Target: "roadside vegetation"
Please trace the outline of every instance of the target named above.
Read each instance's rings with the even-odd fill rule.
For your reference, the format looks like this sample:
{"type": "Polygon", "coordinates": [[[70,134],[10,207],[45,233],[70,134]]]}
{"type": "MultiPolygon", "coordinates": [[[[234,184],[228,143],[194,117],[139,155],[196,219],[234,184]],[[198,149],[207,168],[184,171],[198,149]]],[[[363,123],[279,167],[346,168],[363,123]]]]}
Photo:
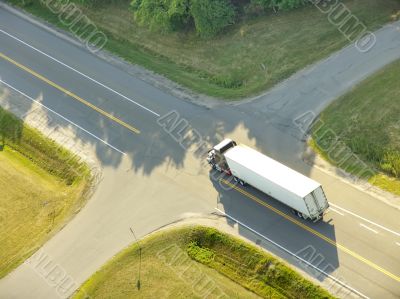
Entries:
{"type": "Polygon", "coordinates": [[[23,122],[11,114],[0,108],[0,242],[1,246],[0,255],[0,278],[4,276],[19,265],[42,245],[68,221],[84,204],[90,185],[90,172],[86,164],[81,163],[78,158],[42,135],[36,130],[25,126],[23,122]]]}
{"type": "Polygon", "coordinates": [[[368,182],[400,196],[400,87],[399,83],[400,73],[400,60],[399,60],[370,77],[357,86],[351,91],[334,102],[321,114],[318,123],[314,128],[312,134],[312,146],[328,160],[348,172],[360,176],[367,175],[368,182]],[[348,159],[349,153],[353,153],[364,162],[372,172],[366,172],[364,166],[352,158],[348,159]]]}
{"type": "MultiPolygon", "coordinates": [[[[112,0],[74,1],[84,16],[89,18],[107,37],[106,49],[132,63],[141,65],[185,86],[200,93],[227,99],[233,99],[254,95],[267,89],[301,69],[319,60],[340,49],[349,42],[328,19],[328,16],[306,1],[290,0],[243,0],[239,1],[219,0],[133,0],[112,0]]],[[[390,21],[392,16],[400,9],[400,2],[396,0],[344,0],[346,7],[371,31],[390,21]]],[[[43,5],[47,1],[7,0],[8,2],[22,7],[29,12],[69,31],[73,28],[81,38],[85,35],[84,28],[87,23],[70,25],[72,16],[66,19],[67,13],[55,14],[43,5]]]]}
{"type": "Polygon", "coordinates": [[[229,298],[333,298],[328,292],[307,280],[284,263],[267,253],[238,239],[211,228],[203,227],[186,227],[157,233],[136,243],[119,253],[83,284],[73,297],[74,299],[91,297],[98,298],[229,298]],[[140,284],[138,281],[140,268],[140,284]]]}

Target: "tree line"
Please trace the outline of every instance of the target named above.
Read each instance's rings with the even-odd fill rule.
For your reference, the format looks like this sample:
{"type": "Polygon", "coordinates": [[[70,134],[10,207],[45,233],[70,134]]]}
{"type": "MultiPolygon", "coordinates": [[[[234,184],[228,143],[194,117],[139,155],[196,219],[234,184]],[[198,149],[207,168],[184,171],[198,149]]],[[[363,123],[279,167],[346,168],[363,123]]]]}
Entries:
{"type": "Polygon", "coordinates": [[[271,9],[275,10],[283,10],[293,9],[305,5],[305,0],[239,0],[132,0],[131,7],[134,13],[135,19],[139,24],[146,26],[153,30],[170,31],[177,31],[194,28],[197,33],[203,37],[210,37],[215,35],[221,31],[226,27],[235,23],[239,16],[245,14],[257,14],[271,9]]]}
{"type": "MultiPolygon", "coordinates": [[[[245,16],[250,17],[264,13],[270,10],[276,11],[281,10],[288,10],[300,7],[305,5],[311,0],[132,0],[130,7],[138,24],[148,27],[152,30],[165,32],[191,30],[193,29],[202,37],[213,37],[227,27],[234,24],[239,18],[245,16]]],[[[117,0],[76,0],[74,1],[93,5],[103,3],[111,3],[117,0]]]]}

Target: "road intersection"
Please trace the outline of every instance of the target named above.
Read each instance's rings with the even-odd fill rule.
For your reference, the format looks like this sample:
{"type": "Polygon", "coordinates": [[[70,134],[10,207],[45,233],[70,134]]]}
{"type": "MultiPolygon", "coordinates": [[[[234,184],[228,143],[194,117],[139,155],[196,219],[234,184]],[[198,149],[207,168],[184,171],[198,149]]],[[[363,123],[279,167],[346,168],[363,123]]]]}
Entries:
{"type": "MultiPolygon", "coordinates": [[[[292,252],[300,252],[305,248],[312,248],[323,257],[323,262],[311,261],[318,267],[370,298],[395,298],[400,296],[400,235],[399,210],[393,208],[339,179],[307,165],[301,161],[304,134],[292,121],[309,110],[317,114],[335,98],[369,75],[400,56],[400,33],[394,24],[377,31],[377,45],[370,51],[362,54],[350,46],[323,61],[297,74],[256,99],[228,105],[218,105],[211,109],[176,98],[130,75],[125,71],[70,43],[0,8],[0,73],[2,86],[25,96],[21,101],[38,100],[44,106],[62,116],[55,116],[63,126],[78,125],[79,139],[93,146],[95,155],[103,167],[103,179],[86,207],[61,231],[41,248],[54,264],[58,265],[74,280],[72,286],[61,291],[28,264],[24,264],[0,281],[0,298],[53,298],[57,295],[67,296],[114,254],[132,242],[128,227],[133,227],[138,237],[142,237],[158,228],[191,215],[211,215],[217,208],[292,252]],[[156,120],[175,110],[185,127],[200,133],[206,143],[215,144],[223,137],[229,137],[252,146],[303,173],[321,182],[334,207],[322,223],[313,224],[293,218],[287,208],[252,188],[241,189],[237,187],[226,190],[219,180],[209,179],[212,175],[202,162],[202,154],[179,144],[179,128],[172,132],[166,132],[156,120]]],[[[264,246],[281,256],[279,250],[264,246]]]]}

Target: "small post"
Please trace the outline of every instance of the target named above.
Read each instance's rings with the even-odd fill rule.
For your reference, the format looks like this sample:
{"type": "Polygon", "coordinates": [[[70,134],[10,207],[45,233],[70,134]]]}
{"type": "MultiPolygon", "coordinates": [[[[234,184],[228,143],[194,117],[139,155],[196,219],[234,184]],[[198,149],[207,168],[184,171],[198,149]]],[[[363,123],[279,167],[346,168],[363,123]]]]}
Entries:
{"type": "Polygon", "coordinates": [[[137,289],[140,290],[141,286],[141,282],[140,278],[141,272],[141,265],[142,253],[142,249],[140,243],[136,237],[136,236],[132,228],[130,226],[130,230],[134,238],[136,243],[138,244],[139,248],[139,264],[138,279],[136,285],[137,289]]]}

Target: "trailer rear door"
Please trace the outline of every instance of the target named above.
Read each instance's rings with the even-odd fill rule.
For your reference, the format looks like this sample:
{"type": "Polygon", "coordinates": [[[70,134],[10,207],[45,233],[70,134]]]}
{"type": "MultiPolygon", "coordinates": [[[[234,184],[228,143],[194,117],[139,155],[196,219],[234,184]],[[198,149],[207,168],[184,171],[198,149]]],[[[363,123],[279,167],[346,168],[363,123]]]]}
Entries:
{"type": "Polygon", "coordinates": [[[306,196],[304,199],[309,212],[311,217],[315,216],[319,214],[318,210],[318,206],[316,205],[316,201],[312,193],[311,193],[307,195],[306,196]]]}
{"type": "Polygon", "coordinates": [[[326,210],[329,206],[327,199],[323,190],[321,186],[320,187],[314,190],[313,193],[314,196],[317,202],[318,208],[319,206],[319,211],[320,213],[326,210]]]}

